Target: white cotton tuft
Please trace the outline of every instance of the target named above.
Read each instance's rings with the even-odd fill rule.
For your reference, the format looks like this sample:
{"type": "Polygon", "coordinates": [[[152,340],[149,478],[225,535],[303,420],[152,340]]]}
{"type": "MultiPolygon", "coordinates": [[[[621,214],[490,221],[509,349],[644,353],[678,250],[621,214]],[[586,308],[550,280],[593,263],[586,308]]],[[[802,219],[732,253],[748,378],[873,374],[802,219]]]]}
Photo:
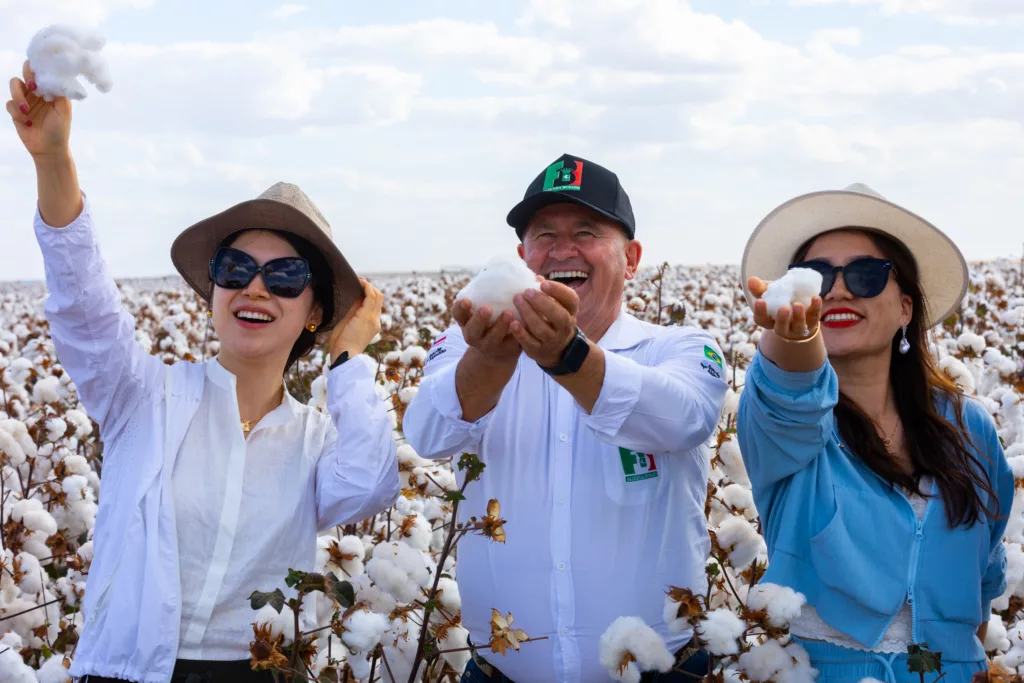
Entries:
{"type": "Polygon", "coordinates": [[[67,430],[67,423],[62,419],[58,417],[51,417],[46,420],[45,425],[47,432],[47,440],[51,442],[55,442],[64,437],[67,430]]]}
{"type": "Polygon", "coordinates": [[[459,624],[448,628],[444,637],[438,640],[439,649],[443,651],[448,650],[454,650],[450,652],[445,652],[441,655],[455,671],[460,672],[464,670],[470,658],[470,652],[463,648],[468,648],[469,631],[459,624]]]}
{"type": "Polygon", "coordinates": [[[674,663],[674,659],[661,636],[638,617],[619,617],[609,627],[599,639],[599,658],[600,664],[614,680],[626,683],[640,683],[641,672],[654,670],[664,673],[670,670],[674,663]],[[628,652],[637,661],[628,663],[625,667],[620,666],[628,652]]]}
{"type": "Polygon", "coordinates": [[[253,622],[258,625],[266,624],[270,626],[271,633],[273,637],[283,634],[285,638],[285,642],[291,642],[294,638],[295,627],[294,626],[294,614],[291,609],[286,606],[282,608],[280,613],[272,606],[268,604],[256,612],[253,622]]]}
{"type": "Polygon", "coordinates": [[[997,614],[992,614],[989,619],[988,626],[984,643],[984,649],[988,652],[997,651],[1003,653],[1008,651],[1011,647],[1011,643],[1008,637],[1007,630],[1001,618],[997,614]]]}
{"type": "Polygon", "coordinates": [[[416,394],[419,390],[419,387],[413,386],[402,388],[399,392],[399,398],[402,403],[407,405],[411,403],[416,394]]]}
{"type": "Polygon", "coordinates": [[[822,275],[814,270],[806,268],[792,268],[783,277],[770,283],[761,298],[766,302],[769,315],[774,318],[780,307],[799,302],[806,307],[810,305],[813,297],[820,294],[822,283],[822,275]]]}
{"type": "Polygon", "coordinates": [[[751,563],[761,551],[764,546],[763,539],[745,518],[737,516],[732,516],[724,521],[718,528],[716,533],[719,544],[723,549],[729,552],[730,563],[737,569],[743,568],[751,563]]]}
{"type": "Polygon", "coordinates": [[[404,542],[393,542],[375,546],[372,558],[366,563],[366,573],[378,587],[387,592],[400,602],[410,602],[421,595],[421,590],[430,578],[430,572],[427,567],[422,552],[414,549],[404,542]]]}
{"type": "Polygon", "coordinates": [[[453,616],[457,614],[461,611],[461,599],[457,583],[455,580],[445,577],[441,577],[438,582],[437,589],[437,601],[440,606],[449,616],[453,616]]]}
{"type": "Polygon", "coordinates": [[[491,259],[474,279],[461,290],[456,297],[456,302],[465,299],[470,299],[474,314],[479,307],[488,306],[491,310],[491,322],[495,321],[504,310],[516,311],[513,301],[515,295],[530,289],[541,289],[535,275],[520,257],[513,255],[500,255],[491,259]]]}
{"type": "Polygon", "coordinates": [[[722,498],[726,504],[738,510],[752,513],[748,515],[744,515],[749,519],[753,519],[756,515],[752,493],[750,489],[739,484],[733,483],[724,487],[721,492],[722,498]]]}
{"type": "Polygon", "coordinates": [[[770,624],[775,627],[787,627],[792,620],[797,618],[806,602],[805,596],[788,587],[770,583],[759,583],[749,590],[747,597],[747,608],[753,611],[765,610],[770,624]]]}
{"type": "Polygon", "coordinates": [[[718,456],[722,464],[722,468],[732,481],[738,484],[749,487],[750,483],[745,467],[738,442],[735,438],[731,438],[722,442],[718,449],[718,456]]]}
{"type": "Polygon", "coordinates": [[[38,679],[32,669],[24,663],[19,651],[22,646],[21,638],[13,633],[8,633],[0,643],[0,679],[5,683],[37,683],[38,679]]]}
{"type": "Polygon", "coordinates": [[[389,619],[384,615],[362,609],[356,609],[343,620],[344,631],[342,635],[343,642],[352,649],[361,652],[368,652],[381,642],[383,635],[389,630],[389,619]]]}
{"type": "Polygon", "coordinates": [[[33,401],[36,403],[48,403],[50,404],[59,402],[60,398],[59,390],[60,386],[59,378],[52,376],[48,376],[37,381],[33,388],[33,401]]]}
{"type": "Polygon", "coordinates": [[[730,608],[720,608],[707,613],[697,628],[697,633],[706,646],[709,652],[720,656],[736,654],[740,651],[738,640],[746,630],[746,623],[737,616],[730,608]]]}
{"type": "Polygon", "coordinates": [[[420,346],[414,346],[416,345],[408,347],[401,352],[400,361],[404,366],[412,366],[415,362],[421,365],[425,362],[427,355],[427,350],[420,346]]]}
{"type": "Polygon", "coordinates": [[[31,40],[27,49],[27,56],[37,84],[37,94],[47,101],[52,101],[59,96],[80,100],[86,98],[86,91],[78,78],[83,77],[103,93],[109,92],[113,85],[107,64],[98,53],[104,46],[104,39],[91,30],[63,25],[52,25],[38,31],[31,40]]]}
{"type": "Polygon", "coordinates": [[[769,640],[762,644],[754,647],[749,651],[740,656],[738,663],[739,669],[746,673],[750,680],[757,681],[768,681],[772,679],[780,672],[792,667],[791,657],[777,640],[769,640]]]}
{"type": "Polygon", "coordinates": [[[81,437],[89,436],[92,432],[92,422],[84,413],[73,408],[65,413],[64,418],[75,427],[76,432],[76,436],[81,437]]]}
{"type": "Polygon", "coordinates": [[[47,659],[36,673],[39,683],[71,683],[71,678],[68,669],[64,667],[63,662],[64,657],[60,654],[55,654],[47,659]]]}

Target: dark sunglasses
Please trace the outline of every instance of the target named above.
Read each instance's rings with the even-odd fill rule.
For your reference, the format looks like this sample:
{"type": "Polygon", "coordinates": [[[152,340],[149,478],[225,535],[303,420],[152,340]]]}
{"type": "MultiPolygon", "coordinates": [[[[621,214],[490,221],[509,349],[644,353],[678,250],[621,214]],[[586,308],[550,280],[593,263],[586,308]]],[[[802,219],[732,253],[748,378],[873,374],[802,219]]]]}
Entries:
{"type": "Polygon", "coordinates": [[[261,266],[247,253],[230,247],[222,247],[217,250],[210,262],[210,278],[218,286],[225,289],[237,290],[245,288],[258,274],[262,274],[267,290],[273,295],[284,298],[295,298],[299,296],[312,279],[309,263],[301,257],[286,257],[269,260],[261,266]]]}
{"type": "Polygon", "coordinates": [[[843,273],[845,287],[850,293],[859,298],[872,298],[878,296],[887,286],[890,271],[894,271],[892,261],[870,257],[862,257],[853,260],[844,266],[834,266],[825,260],[813,260],[791,265],[790,268],[806,268],[814,270],[823,276],[820,297],[826,296],[834,286],[837,274],[843,273]]]}

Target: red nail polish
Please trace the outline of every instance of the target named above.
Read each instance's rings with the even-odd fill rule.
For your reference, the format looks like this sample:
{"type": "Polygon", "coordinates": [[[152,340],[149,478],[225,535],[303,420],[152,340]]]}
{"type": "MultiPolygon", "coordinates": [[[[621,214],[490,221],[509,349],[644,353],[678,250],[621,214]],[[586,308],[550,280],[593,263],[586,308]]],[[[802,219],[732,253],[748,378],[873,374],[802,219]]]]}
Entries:
{"type": "Polygon", "coordinates": [[[33,124],[32,120],[27,120],[24,122],[26,127],[31,127],[33,124]]]}
{"type": "Polygon", "coordinates": [[[30,91],[33,91],[37,89],[37,84],[34,80],[30,80],[29,82],[28,80],[27,86],[30,91]]]}
{"type": "Polygon", "coordinates": [[[30,110],[29,106],[25,103],[24,102],[19,104],[19,109],[22,113],[27,115],[28,114],[30,110]]]}

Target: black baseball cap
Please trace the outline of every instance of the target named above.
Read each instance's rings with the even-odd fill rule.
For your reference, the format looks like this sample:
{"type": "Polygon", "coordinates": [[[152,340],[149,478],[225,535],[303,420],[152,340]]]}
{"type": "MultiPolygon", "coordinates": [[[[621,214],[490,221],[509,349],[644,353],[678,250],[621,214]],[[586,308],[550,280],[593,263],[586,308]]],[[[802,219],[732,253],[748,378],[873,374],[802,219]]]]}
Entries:
{"type": "Polygon", "coordinates": [[[630,239],[634,239],[635,223],[630,201],[616,174],[597,164],[573,155],[565,154],[546,167],[529,185],[523,199],[508,214],[507,223],[513,227],[521,241],[527,225],[537,211],[551,204],[568,202],[584,206],[622,225],[630,239]]]}

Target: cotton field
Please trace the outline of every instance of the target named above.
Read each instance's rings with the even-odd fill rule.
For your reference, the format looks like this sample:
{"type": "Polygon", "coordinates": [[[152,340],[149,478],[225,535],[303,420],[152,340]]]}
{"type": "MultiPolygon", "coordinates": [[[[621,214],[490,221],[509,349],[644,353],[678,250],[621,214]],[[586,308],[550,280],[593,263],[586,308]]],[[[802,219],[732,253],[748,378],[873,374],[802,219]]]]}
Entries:
{"type": "MultiPolygon", "coordinates": [[[[459,489],[488,474],[472,456],[457,462],[429,462],[401,444],[399,456],[404,492],[393,509],[359,524],[336,529],[320,538],[316,574],[288,577],[292,593],[254,595],[252,656],[262,666],[303,672],[321,680],[455,681],[469,658],[456,584],[458,537],[480,533],[499,543],[505,534],[498,500],[463,526],[451,524],[459,489]],[[321,628],[295,633],[293,613],[286,602],[297,591],[308,597],[304,607],[321,628]]],[[[102,486],[102,448],[95,426],[78,403],[74,387],[57,360],[41,312],[45,292],[41,285],[0,285],[0,494],[2,505],[0,581],[0,682],[64,683],[83,619],[79,607],[88,580],[94,523],[102,486]]],[[[706,509],[713,542],[707,569],[711,587],[705,596],[665,585],[665,622],[679,631],[692,624],[714,657],[717,680],[812,681],[815,673],[801,648],[789,642],[786,626],[799,612],[804,597],[785,588],[760,583],[767,557],[734,429],[739,393],[758,338],[733,267],[669,267],[647,269],[628,285],[624,303],[635,316],[655,322],[706,327],[725,351],[731,388],[717,434],[710,440],[712,464],[706,509]]],[[[1024,264],[1007,261],[973,265],[970,294],[960,312],[937,329],[932,346],[940,367],[993,415],[1019,483],[1024,486],[1024,264]]],[[[389,403],[399,444],[404,410],[416,392],[429,346],[450,321],[449,311],[465,275],[374,278],[386,296],[381,336],[364,359],[378,369],[379,394],[389,403]]],[[[209,359],[219,347],[198,299],[176,280],[122,282],[123,303],[136,318],[138,342],[167,361],[209,359]]],[[[1024,673],[1024,625],[1017,621],[1024,602],[1024,496],[1017,496],[1006,534],[1009,588],[995,604],[985,645],[998,669],[1024,673]]],[[[624,614],[605,631],[600,662],[620,681],[639,681],[639,670],[672,665],[662,639],[641,621],[624,614]]],[[[286,380],[297,399],[322,407],[327,397],[322,356],[303,360],[286,380]]],[[[491,651],[528,647],[537,634],[522,632],[515,622],[516,606],[500,604],[500,595],[493,606],[491,651]]]]}

